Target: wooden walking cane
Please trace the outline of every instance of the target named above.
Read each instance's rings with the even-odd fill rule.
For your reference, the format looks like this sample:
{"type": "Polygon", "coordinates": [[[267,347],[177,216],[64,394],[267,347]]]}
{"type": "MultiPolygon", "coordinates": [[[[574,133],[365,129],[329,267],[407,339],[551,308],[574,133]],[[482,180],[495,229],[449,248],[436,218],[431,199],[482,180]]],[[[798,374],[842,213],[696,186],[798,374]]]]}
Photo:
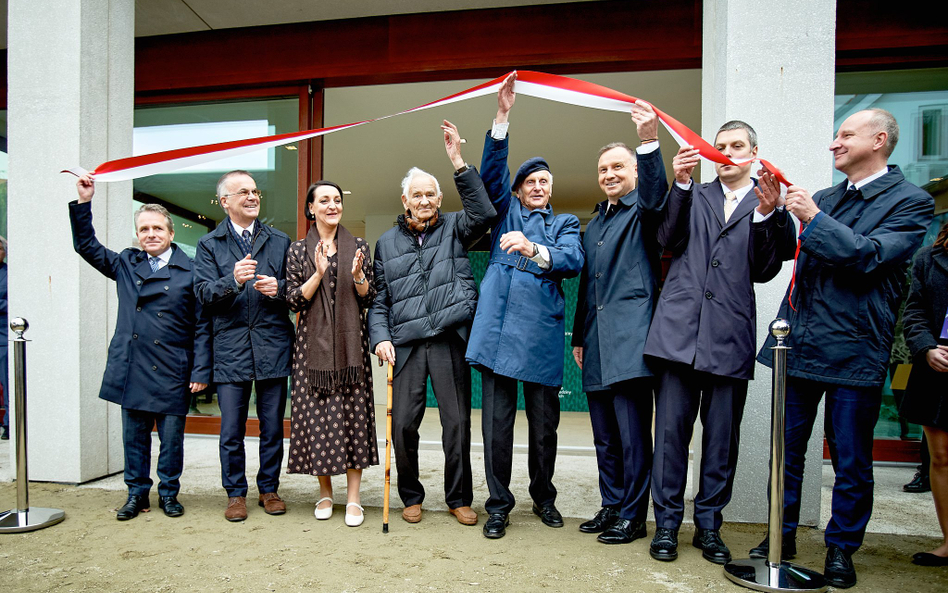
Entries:
{"type": "Polygon", "coordinates": [[[393,395],[393,365],[388,364],[387,371],[387,396],[386,429],[385,466],[383,497],[383,533],[388,533],[390,494],[391,451],[392,441],[392,417],[393,395]]]}

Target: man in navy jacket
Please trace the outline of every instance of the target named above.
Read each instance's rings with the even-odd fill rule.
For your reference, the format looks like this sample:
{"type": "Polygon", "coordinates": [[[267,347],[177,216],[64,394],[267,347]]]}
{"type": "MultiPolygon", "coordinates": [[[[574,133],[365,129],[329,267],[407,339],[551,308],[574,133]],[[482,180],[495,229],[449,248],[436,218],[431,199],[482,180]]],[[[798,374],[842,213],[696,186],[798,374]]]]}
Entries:
{"type": "MultiPolygon", "coordinates": [[[[660,380],[656,396],[655,448],[652,469],[652,495],[657,529],[649,551],[656,560],[669,561],[677,558],[677,533],[683,518],[689,447],[696,419],[700,416],[703,428],[700,476],[694,504],[695,533],[692,543],[708,561],[723,564],[731,560],[730,552],[720,537],[723,510],[730,500],[738,452],[740,427],[749,381],[753,377],[756,331],[754,282],[769,282],[779,272],[783,259],[792,258],[795,228],[786,211],[775,209],[779,195],[762,194],[751,176],[752,162],[740,166],[716,164],[718,177],[709,184],[697,184],[690,178],[698,158],[695,148],[683,146],[673,160],[675,181],[669,195],[665,218],[658,235],[659,242],[674,255],[645,346],[645,354],[652,357],[660,380]]],[[[749,124],[734,120],[723,125],[716,135],[714,146],[733,161],[744,161],[757,155],[757,136],[749,124]]],[[[645,175],[647,162],[640,167],[645,175]]]]}
{"type": "Polygon", "coordinates": [[[97,240],[92,223],[92,200],[95,190],[93,177],[84,174],[77,183],[79,199],[70,203],[69,208],[75,249],[87,262],[116,283],[119,306],[115,332],[109,347],[107,362],[99,397],[122,406],[125,482],[128,487],[128,499],[117,515],[117,520],[128,520],[150,509],[149,492],[153,482],[150,477],[151,431],[155,425],[161,442],[157,470],[159,478],[159,505],[168,516],[177,517],[185,512],[177,498],[183,466],[183,447],[185,420],[189,408],[190,394],[203,390],[211,380],[211,350],[209,326],[192,291],[192,260],[173,242],[173,223],[166,209],[160,205],[146,204],[135,213],[136,232],[141,249],[128,248],[119,253],[106,248],[97,240]]]}
{"type": "Polygon", "coordinates": [[[639,101],[631,112],[641,144],[635,151],[621,143],[611,143],[599,150],[598,181],[607,199],[597,204],[583,238],[585,264],[582,271],[572,335],[573,355],[582,370],[583,388],[587,396],[597,458],[602,507],[593,519],[580,525],[582,533],[599,533],[598,541],[609,544],[628,543],[646,535],[645,523],[648,507],[652,449],[652,371],[644,360],[643,350],[652,317],[661,271],[661,248],[656,237],[662,218],[668,184],[657,141],[658,117],[649,105],[639,101]],[[637,178],[637,161],[651,161],[642,169],[651,175],[637,178]]]}
{"type": "Polygon", "coordinates": [[[283,457],[283,427],[294,330],[285,300],[285,255],[291,241],[286,234],[258,221],[261,196],[250,173],[238,170],[225,173],[218,182],[217,195],[228,217],[199,241],[195,259],[194,292],[213,320],[214,350],[214,374],[221,413],[220,453],[223,485],[229,498],[225,518],[230,521],[241,521],[247,518],[244,438],[251,391],[255,387],[257,417],[260,423],[258,487],[258,502],[269,515],[285,514],[285,504],[277,493],[283,457]]]}
{"type": "MultiPolygon", "coordinates": [[[[919,246],[931,222],[935,205],[931,196],[906,180],[897,166],[886,166],[898,140],[898,125],[891,113],[877,108],[857,112],[844,121],[829,149],[833,152],[836,169],[847,175],[847,181],[811,195],[804,189],[791,185],[786,196],[786,208],[803,223],[795,276],[777,316],[790,321],[786,403],[784,554],[795,553],[795,531],[798,524],[805,452],[821,399],[825,393],[825,431],[836,476],[833,492],[832,515],[825,532],[827,551],[824,575],[831,586],[847,588],[857,583],[851,555],[860,548],[871,513],[873,496],[872,463],[873,430],[878,419],[897,312],[910,259],[919,246]]],[[[768,338],[757,359],[771,366],[773,338],[768,338]]],[[[750,552],[752,557],[767,557],[767,540],[750,552]]]]}

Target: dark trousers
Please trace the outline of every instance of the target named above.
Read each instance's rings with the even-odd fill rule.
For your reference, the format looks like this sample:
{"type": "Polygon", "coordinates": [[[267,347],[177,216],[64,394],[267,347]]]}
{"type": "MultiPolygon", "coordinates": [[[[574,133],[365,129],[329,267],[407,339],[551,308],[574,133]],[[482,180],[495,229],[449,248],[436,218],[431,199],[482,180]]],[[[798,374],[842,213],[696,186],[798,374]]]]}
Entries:
{"type": "Polygon", "coordinates": [[[652,457],[652,384],[651,377],[620,382],[603,391],[587,392],[587,396],[598,465],[602,506],[617,508],[620,518],[644,522],[647,514],[652,457]]]}
{"type": "MultiPolygon", "coordinates": [[[[245,473],[246,461],[244,442],[252,382],[246,382],[216,384],[221,414],[220,453],[223,486],[230,497],[247,495],[248,485],[245,473]]],[[[260,428],[259,447],[260,465],[256,480],[259,493],[277,492],[282,465],[284,432],[283,425],[287,396],[287,377],[255,381],[256,393],[256,410],[260,428]]]]}
{"type": "Polygon", "coordinates": [[[799,522],[801,490],[806,449],[816,418],[820,401],[825,392],[825,433],[835,474],[832,501],[832,515],[825,532],[826,545],[836,545],[849,554],[858,550],[862,543],[871,514],[873,501],[873,477],[872,454],[874,428],[878,419],[881,406],[881,387],[855,387],[830,384],[790,377],[787,381],[786,398],[784,524],[784,534],[794,534],[799,522]]]}
{"type": "MultiPolygon", "coordinates": [[[[515,507],[515,498],[509,488],[512,468],[514,426],[517,408],[517,380],[495,374],[485,367],[482,371],[482,425],[484,444],[486,479],[489,490],[489,496],[484,509],[489,513],[508,513],[515,507]]],[[[559,388],[523,381],[525,408],[528,424],[528,472],[530,480],[529,492],[534,502],[542,507],[554,503],[557,492],[552,483],[557,449],[557,430],[560,417],[559,388]]]]}
{"type": "Polygon", "coordinates": [[[403,366],[393,380],[393,400],[392,421],[399,495],[405,507],[424,502],[425,492],[419,478],[418,454],[419,440],[418,430],[425,412],[427,383],[429,377],[437,400],[442,430],[442,446],[445,458],[444,475],[445,501],[451,509],[471,505],[473,498],[472,473],[470,457],[471,433],[471,400],[470,369],[465,360],[466,345],[454,331],[449,331],[414,346],[403,366]]]}
{"type": "Polygon", "coordinates": [[[699,485],[694,504],[694,520],[697,527],[703,529],[721,529],[723,508],[730,502],[739,446],[739,433],[747,391],[747,381],[714,375],[695,370],[689,365],[669,363],[661,369],[656,397],[655,444],[653,461],[651,490],[657,527],[677,529],[682,522],[684,510],[684,492],[687,479],[689,448],[696,419],[700,416],[703,427],[699,485]]]}
{"type": "Polygon", "coordinates": [[[125,461],[124,478],[129,494],[147,497],[153,484],[150,474],[151,464],[151,432],[156,425],[160,443],[157,473],[159,479],[158,496],[177,496],[180,489],[180,477],[183,470],[184,434],[186,416],[163,414],[133,410],[122,408],[123,445],[125,461]]]}

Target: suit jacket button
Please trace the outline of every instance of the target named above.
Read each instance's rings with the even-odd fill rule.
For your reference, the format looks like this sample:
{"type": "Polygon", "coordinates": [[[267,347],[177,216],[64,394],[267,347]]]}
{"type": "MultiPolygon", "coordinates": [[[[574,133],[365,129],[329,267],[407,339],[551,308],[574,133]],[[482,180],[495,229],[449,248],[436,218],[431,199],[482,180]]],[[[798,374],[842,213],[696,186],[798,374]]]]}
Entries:
{"type": "Polygon", "coordinates": [[[603,306],[602,305],[598,305],[596,309],[600,311],[603,310],[603,306]]]}
{"type": "Polygon", "coordinates": [[[156,339],[155,341],[154,339],[154,344],[156,345],[160,344],[160,341],[156,339]]]}
{"type": "Polygon", "coordinates": [[[719,267],[720,263],[719,260],[714,259],[711,263],[711,266],[715,268],[719,267]]]}
{"type": "Polygon", "coordinates": [[[157,312],[157,317],[159,317],[159,318],[163,317],[163,313],[159,312],[158,314],[157,312]]]}
{"type": "Polygon", "coordinates": [[[141,279],[140,281],[139,279],[137,282],[137,285],[141,285],[142,283],[141,279]]]}
{"type": "Polygon", "coordinates": [[[710,300],[711,299],[713,298],[713,294],[709,291],[705,293],[706,298],[710,300]]]}
{"type": "Polygon", "coordinates": [[[136,308],[136,311],[140,312],[141,310],[142,312],[142,306],[141,308],[140,306],[136,308]]]}
{"type": "Polygon", "coordinates": [[[157,366],[153,366],[152,369],[153,371],[157,371],[157,366]]]}
{"type": "Polygon", "coordinates": [[[720,235],[720,238],[723,238],[727,236],[727,231],[722,231],[720,235]]]}
{"type": "Polygon", "coordinates": [[[595,276],[596,278],[600,278],[602,274],[601,272],[597,272],[595,276]]]}
{"type": "Polygon", "coordinates": [[[132,337],[133,339],[137,339],[138,338],[138,334],[136,332],[132,337]]]}
{"type": "Polygon", "coordinates": [[[597,245],[600,246],[602,246],[604,242],[602,241],[598,241],[597,245]]]}

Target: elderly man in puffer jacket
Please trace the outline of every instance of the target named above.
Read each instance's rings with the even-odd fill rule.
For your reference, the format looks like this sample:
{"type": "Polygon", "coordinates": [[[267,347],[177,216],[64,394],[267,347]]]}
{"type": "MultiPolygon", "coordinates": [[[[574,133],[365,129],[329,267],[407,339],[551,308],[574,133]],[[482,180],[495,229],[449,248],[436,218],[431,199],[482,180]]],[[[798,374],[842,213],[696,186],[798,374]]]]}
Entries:
{"type": "Polygon", "coordinates": [[[448,121],[443,122],[445,149],[455,169],[454,179],[463,204],[462,212],[441,212],[442,193],[436,178],[414,166],[402,181],[402,202],[406,212],[397,217],[397,225],[382,235],[376,246],[374,267],[377,297],[368,314],[371,347],[380,359],[394,365],[392,420],[399,494],[404,505],[403,518],[410,523],[419,523],[425,492],[419,478],[418,457],[419,427],[425,411],[427,380],[430,376],[440,414],[445,461],[445,499],[451,513],[464,525],[476,525],[478,516],[470,507],[473,497],[470,451],[471,400],[470,371],[464,358],[478,292],[466,251],[488,231],[490,221],[496,214],[477,170],[461,158],[458,129],[448,121]]]}

